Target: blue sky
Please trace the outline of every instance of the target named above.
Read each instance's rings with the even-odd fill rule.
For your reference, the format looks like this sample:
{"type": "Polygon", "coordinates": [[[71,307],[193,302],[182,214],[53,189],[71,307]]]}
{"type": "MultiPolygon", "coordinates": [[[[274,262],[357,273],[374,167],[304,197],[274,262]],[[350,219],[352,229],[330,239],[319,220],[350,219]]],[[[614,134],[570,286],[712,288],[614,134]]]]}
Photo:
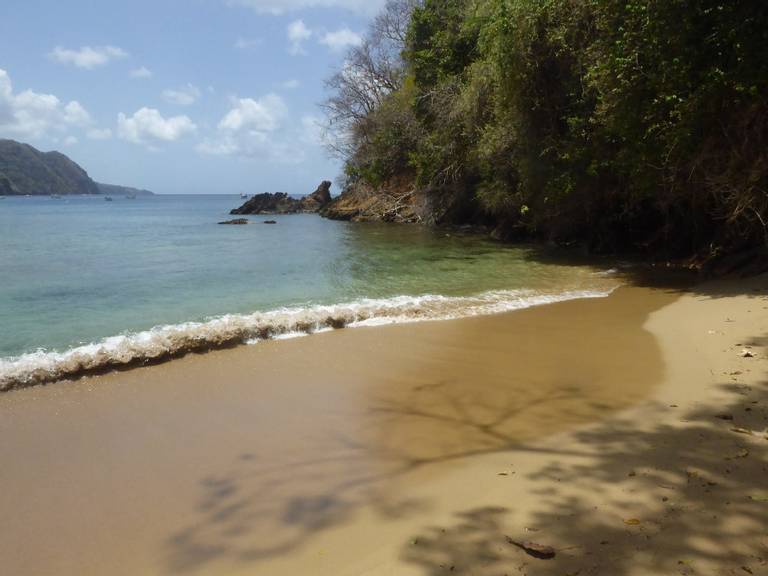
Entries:
{"type": "Polygon", "coordinates": [[[125,1],[83,0],[4,0],[0,25],[0,137],[25,141],[43,150],[59,149],[80,164],[98,181],[147,188],[160,193],[311,192],[321,179],[335,179],[341,167],[319,143],[317,123],[322,114],[317,105],[324,97],[323,80],[343,63],[345,48],[357,41],[384,0],[137,0],[125,1]]]}

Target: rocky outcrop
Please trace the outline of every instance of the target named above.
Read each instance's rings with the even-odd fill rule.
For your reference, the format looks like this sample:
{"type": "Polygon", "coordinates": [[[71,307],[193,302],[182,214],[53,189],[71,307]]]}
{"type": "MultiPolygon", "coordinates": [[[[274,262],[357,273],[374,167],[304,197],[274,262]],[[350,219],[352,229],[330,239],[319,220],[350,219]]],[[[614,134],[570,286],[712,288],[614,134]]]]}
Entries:
{"type": "Polygon", "coordinates": [[[243,205],[230,211],[232,215],[259,214],[293,213],[298,212],[298,200],[291,198],[287,193],[279,192],[277,193],[265,193],[257,194],[248,199],[243,205]]]}
{"type": "Polygon", "coordinates": [[[414,189],[410,182],[391,182],[387,185],[380,188],[373,188],[360,182],[347,187],[344,191],[325,206],[320,212],[322,216],[330,219],[362,222],[373,221],[409,223],[425,222],[428,218],[428,213],[425,196],[414,189]]]}
{"type": "Polygon", "coordinates": [[[330,190],[331,182],[323,181],[313,193],[299,199],[293,198],[286,193],[281,192],[275,193],[263,193],[254,195],[241,206],[230,211],[230,214],[238,215],[255,214],[282,214],[305,213],[315,213],[319,211],[331,201],[330,190]]]}
{"type": "Polygon", "coordinates": [[[318,212],[332,200],[330,190],[332,183],[329,181],[323,181],[313,193],[305,197],[300,200],[300,207],[302,212],[318,212]]]}

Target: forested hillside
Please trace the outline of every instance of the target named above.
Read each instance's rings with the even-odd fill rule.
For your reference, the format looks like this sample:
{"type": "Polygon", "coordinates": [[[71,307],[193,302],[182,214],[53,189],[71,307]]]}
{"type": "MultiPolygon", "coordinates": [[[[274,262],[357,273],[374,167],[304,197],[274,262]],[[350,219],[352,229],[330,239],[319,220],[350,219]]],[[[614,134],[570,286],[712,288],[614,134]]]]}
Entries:
{"type": "Polygon", "coordinates": [[[671,258],[690,257],[705,259],[735,253],[765,257],[768,240],[768,3],[751,0],[391,0],[372,26],[364,43],[350,51],[344,68],[329,80],[330,95],[326,103],[329,144],[344,158],[347,196],[363,193],[393,200],[378,216],[396,220],[401,209],[416,219],[442,223],[482,223],[495,227],[497,236],[583,243],[598,252],[646,252],[671,258]]]}

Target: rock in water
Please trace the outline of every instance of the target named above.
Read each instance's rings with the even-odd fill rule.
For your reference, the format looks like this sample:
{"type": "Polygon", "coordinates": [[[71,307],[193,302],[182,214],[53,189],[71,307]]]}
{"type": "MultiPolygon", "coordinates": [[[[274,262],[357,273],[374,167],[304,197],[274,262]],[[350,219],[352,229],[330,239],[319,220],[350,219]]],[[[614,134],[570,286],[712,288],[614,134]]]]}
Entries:
{"type": "Polygon", "coordinates": [[[284,213],[294,213],[298,211],[298,200],[293,199],[287,193],[281,192],[276,193],[263,193],[254,195],[238,208],[231,210],[229,214],[261,214],[284,213]]]}
{"type": "Polygon", "coordinates": [[[226,221],[218,222],[218,224],[223,225],[242,225],[249,224],[249,220],[244,218],[240,218],[238,219],[234,219],[226,221]]]}
{"type": "Polygon", "coordinates": [[[331,201],[330,191],[331,181],[323,181],[313,193],[300,199],[296,199],[283,192],[273,193],[263,193],[254,195],[238,208],[231,210],[229,214],[281,214],[304,213],[314,213],[318,212],[331,201]]]}

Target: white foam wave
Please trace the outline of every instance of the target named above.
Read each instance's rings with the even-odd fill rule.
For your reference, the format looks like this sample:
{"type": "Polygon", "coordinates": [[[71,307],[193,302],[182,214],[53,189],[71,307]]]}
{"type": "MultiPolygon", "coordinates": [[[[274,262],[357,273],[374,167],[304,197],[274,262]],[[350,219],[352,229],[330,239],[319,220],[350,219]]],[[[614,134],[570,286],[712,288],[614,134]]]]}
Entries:
{"type": "Polygon", "coordinates": [[[401,296],[385,299],[365,299],[343,304],[285,308],[264,312],[226,315],[205,321],[159,326],[146,331],[111,337],[62,352],[40,350],[15,357],[0,359],[0,391],[40,384],[94,372],[160,361],[193,352],[198,352],[269,339],[288,338],[339,328],[450,319],[462,317],[492,314],[573,299],[608,296],[612,289],[600,291],[580,290],[549,294],[536,293],[530,290],[492,291],[469,297],[454,297],[437,295],[401,296]]]}

